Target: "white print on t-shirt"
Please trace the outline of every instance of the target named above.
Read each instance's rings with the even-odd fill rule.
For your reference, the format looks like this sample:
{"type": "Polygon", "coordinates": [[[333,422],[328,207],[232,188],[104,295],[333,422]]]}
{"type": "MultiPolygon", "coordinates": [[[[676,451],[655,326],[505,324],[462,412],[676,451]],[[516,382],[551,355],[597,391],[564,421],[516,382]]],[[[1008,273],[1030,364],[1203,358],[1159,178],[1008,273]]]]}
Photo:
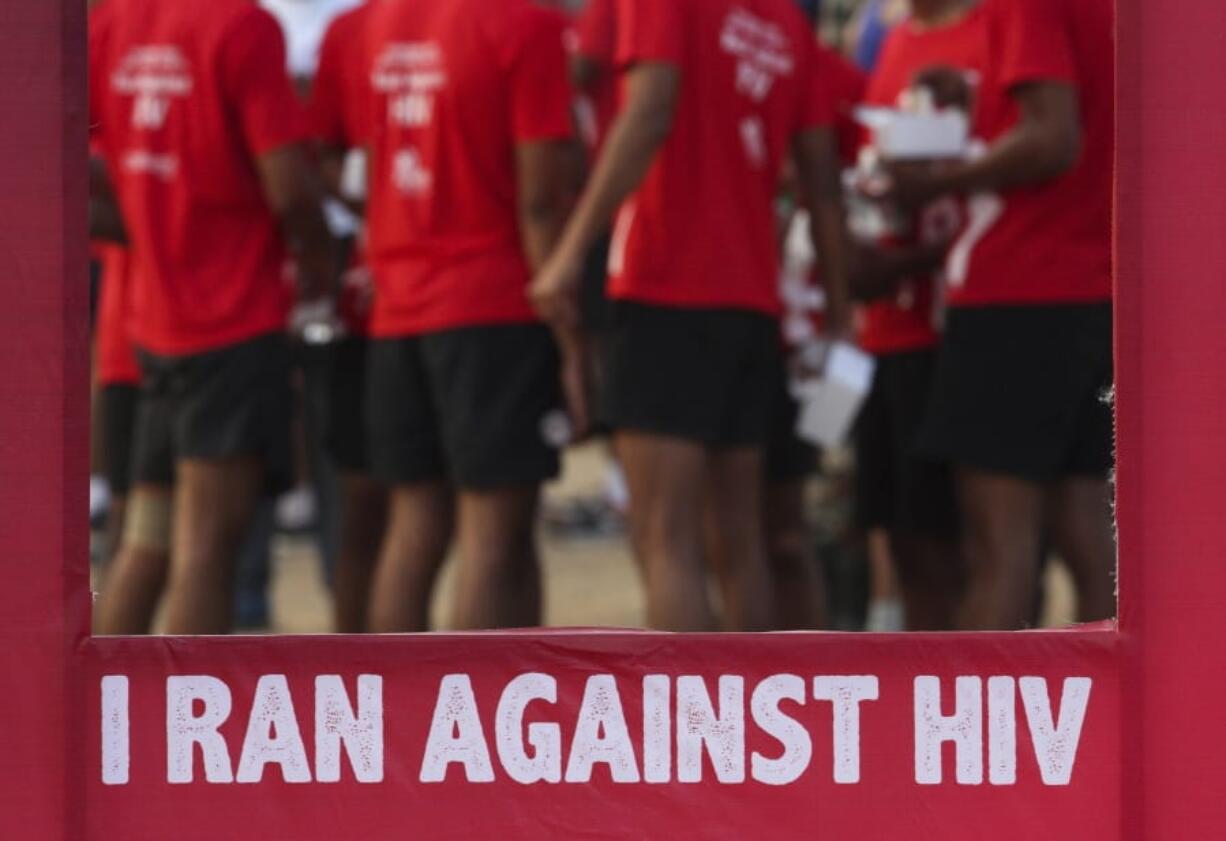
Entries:
{"type": "MultiPolygon", "coordinates": [[[[960,288],[964,286],[968,277],[970,260],[974,249],[1004,214],[1006,207],[1004,199],[995,193],[978,193],[969,197],[966,203],[967,221],[961,235],[948,252],[945,268],[945,281],[952,288],[960,288]]],[[[973,140],[968,151],[968,158],[974,160],[986,154],[987,146],[981,139],[973,140]]]]}
{"type": "Polygon", "coordinates": [[[407,195],[420,195],[429,191],[433,181],[433,177],[430,171],[423,165],[420,154],[415,149],[406,148],[397,152],[393,160],[392,175],[394,184],[399,191],[407,195]]]}
{"type": "Polygon", "coordinates": [[[764,126],[761,119],[755,115],[744,119],[740,125],[742,142],[748,158],[752,166],[756,169],[762,169],[767,163],[767,150],[764,126]]]}
{"type": "Polygon", "coordinates": [[[779,77],[792,75],[795,64],[791,42],[781,27],[738,7],[731,10],[724,24],[720,38],[721,48],[737,58],[736,84],[738,92],[757,102],[765,100],[779,77]]]}
{"type": "Polygon", "coordinates": [[[130,151],[123,156],[121,163],[121,168],[128,173],[152,175],[165,181],[171,181],[179,172],[179,160],[177,156],[171,153],[155,153],[147,150],[140,149],[130,151]]]}
{"type": "Polygon", "coordinates": [[[375,62],[371,80],[374,89],[387,95],[387,118],[390,124],[408,128],[423,128],[433,122],[435,96],[447,83],[443,51],[436,42],[392,43],[386,47],[375,62]]]}
{"type": "Polygon", "coordinates": [[[188,96],[194,87],[189,61],[178,47],[171,45],[142,45],[134,48],[125,55],[111,79],[112,89],[119,94],[134,98],[131,119],[132,127],[139,130],[158,131],[164,128],[173,100],[188,96]]]}
{"type": "MultiPolygon", "coordinates": [[[[962,228],[964,221],[964,200],[959,197],[945,196],[929,204],[920,214],[918,231],[921,243],[928,246],[938,246],[951,241],[962,228]]],[[[945,321],[945,271],[943,267],[935,274],[932,286],[932,296],[929,318],[931,326],[938,332],[943,332],[945,321]]],[[[904,283],[902,288],[911,292],[911,301],[904,302],[901,297],[895,302],[905,310],[915,306],[915,297],[910,283],[904,283]]]]}

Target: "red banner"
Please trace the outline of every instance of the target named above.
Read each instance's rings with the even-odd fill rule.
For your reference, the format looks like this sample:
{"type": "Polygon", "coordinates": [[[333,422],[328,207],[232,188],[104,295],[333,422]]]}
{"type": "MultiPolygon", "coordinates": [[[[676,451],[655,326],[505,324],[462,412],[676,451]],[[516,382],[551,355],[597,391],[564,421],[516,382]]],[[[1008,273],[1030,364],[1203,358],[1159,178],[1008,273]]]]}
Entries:
{"type": "Polygon", "coordinates": [[[0,735],[0,838],[249,841],[372,838],[547,838],[1130,839],[1134,841],[1219,837],[1226,768],[1220,705],[1226,689],[1220,641],[1226,524],[1219,505],[1226,464],[1225,416],[1226,164],[1216,139],[1226,136],[1220,3],[1124,0],[1120,8],[1117,332],[1121,629],[1006,635],[886,637],[798,634],[745,637],[580,633],[347,639],[97,640],[88,639],[85,210],[84,10],[79,2],[6,0],[0,36],[0,252],[4,257],[0,368],[7,396],[0,418],[0,527],[5,577],[0,593],[0,735]]]}
{"type": "Polygon", "coordinates": [[[597,632],[358,638],[98,642],[89,646],[88,811],[92,827],[126,827],[131,837],[155,839],[517,838],[782,837],[994,839],[1117,838],[1120,804],[1118,636],[1113,630],[1018,635],[857,637],[808,634],[697,637],[597,632]]]}

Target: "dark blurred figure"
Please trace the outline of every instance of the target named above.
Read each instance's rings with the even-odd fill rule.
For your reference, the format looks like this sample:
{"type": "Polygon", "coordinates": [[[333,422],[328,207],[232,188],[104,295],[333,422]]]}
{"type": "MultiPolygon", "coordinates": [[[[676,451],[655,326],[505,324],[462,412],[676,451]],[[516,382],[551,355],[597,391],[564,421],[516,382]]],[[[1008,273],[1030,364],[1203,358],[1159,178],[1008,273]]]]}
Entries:
{"type": "MultiPolygon", "coordinates": [[[[342,633],[361,633],[368,628],[372,581],[386,524],[388,499],[386,486],[373,477],[364,406],[372,289],[361,231],[349,241],[354,254],[341,287],[340,310],[346,334],[335,348],[326,416],[325,444],[340,473],[341,517],[338,559],[333,579],[336,630],[342,633]]],[[[363,4],[335,18],[325,34],[312,90],[312,115],[320,150],[321,167],[330,193],[357,214],[365,213],[365,146],[369,139],[369,83],[364,72],[366,27],[371,5],[363,4]]]]}
{"type": "Polygon", "coordinates": [[[234,558],[265,487],[284,478],[288,464],[288,353],[283,334],[289,297],[284,276],[286,245],[296,257],[300,288],[307,298],[325,293],[335,258],[319,206],[320,191],[303,144],[307,127],[286,74],[282,37],[275,20],[246,0],[218,0],[205,4],[164,3],[159,0],[107,0],[90,15],[91,115],[132,247],[132,337],[140,352],[144,381],[127,535],[98,612],[103,632],[146,632],[166,573],[145,563],[145,549],[171,550],[165,621],[170,634],[225,633],[232,625],[234,558]],[[175,457],[173,476],[166,476],[166,452],[175,457]]]}
{"type": "Polygon", "coordinates": [[[1114,548],[1108,478],[1112,463],[1112,415],[1104,396],[1112,381],[1111,292],[1111,222],[1114,115],[1113,4],[1108,0],[985,0],[989,60],[979,94],[977,133],[985,145],[980,155],[962,163],[894,170],[893,199],[912,208],[951,191],[968,195],[968,220],[946,263],[950,312],[935,375],[933,401],[920,441],[924,451],[956,464],[970,582],[958,624],[965,629],[1013,629],[1029,622],[1045,533],[1072,570],[1078,587],[1080,620],[1102,620],[1114,615],[1114,548]]]}
{"type": "Polygon", "coordinates": [[[763,528],[763,456],[779,362],[778,244],[773,203],[784,157],[791,148],[797,161],[801,194],[814,212],[814,235],[829,262],[833,329],[846,333],[849,316],[842,270],[841,209],[829,94],[815,85],[815,47],[811,27],[790,0],[619,0],[617,66],[624,68],[624,103],[568,231],[533,287],[538,308],[562,331],[579,327],[580,276],[588,251],[621,206],[612,244],[611,291],[617,303],[608,356],[601,418],[615,430],[617,452],[629,479],[632,539],[647,582],[649,624],[662,630],[713,630],[718,624],[706,596],[707,560],[704,542],[704,507],[712,504],[719,532],[711,561],[721,580],[727,629],[767,630],[776,620],[763,528]]]}
{"type": "MultiPolygon", "coordinates": [[[[868,300],[860,315],[860,345],[878,359],[872,390],[857,425],[857,525],[870,535],[869,552],[894,564],[900,578],[907,628],[916,631],[952,630],[964,586],[963,563],[960,555],[956,493],[948,464],[919,455],[917,437],[930,401],[934,368],[944,314],[939,269],[950,241],[964,223],[964,200],[943,195],[904,218],[902,228],[866,242],[856,279],[862,299],[868,300]]],[[[911,0],[911,16],[897,25],[887,38],[869,84],[866,105],[887,108],[905,108],[925,88],[938,108],[958,108],[972,115],[972,87],[985,68],[987,44],[984,19],[976,0],[911,0]]]]}
{"type": "Polygon", "coordinates": [[[541,588],[535,528],[541,484],[559,470],[558,448],[569,438],[559,371],[568,379],[574,430],[583,428],[582,362],[573,343],[559,347],[527,302],[528,281],[554,245],[575,186],[572,102],[563,37],[566,18],[529,0],[404,0],[374,3],[370,12],[367,73],[372,87],[369,234],[376,285],[367,388],[368,425],[375,476],[391,485],[389,520],[374,585],[370,627],[376,631],[424,631],[435,577],[450,545],[454,520],[459,569],[452,623],[457,628],[532,626],[541,622],[541,588]]]}
{"type": "MultiPolygon", "coordinates": [[[[828,626],[825,573],[816,555],[814,531],[809,521],[806,496],[810,478],[818,469],[819,454],[816,448],[799,437],[796,428],[801,406],[791,392],[791,375],[795,354],[803,354],[807,343],[820,339],[823,325],[821,311],[807,311],[803,306],[794,314],[785,313],[783,339],[789,354],[779,372],[772,410],[771,430],[765,453],[766,490],[765,505],[765,530],[768,558],[774,582],[777,627],[784,630],[820,629],[828,626]]],[[[816,82],[831,91],[840,162],[849,166],[854,159],[861,132],[852,111],[862,99],[866,80],[856,67],[819,42],[815,67],[816,82]]],[[[821,296],[821,292],[783,288],[785,308],[821,296]]],[[[811,278],[799,278],[807,288],[811,278]]],[[[820,269],[815,273],[820,282],[820,269]]]]}

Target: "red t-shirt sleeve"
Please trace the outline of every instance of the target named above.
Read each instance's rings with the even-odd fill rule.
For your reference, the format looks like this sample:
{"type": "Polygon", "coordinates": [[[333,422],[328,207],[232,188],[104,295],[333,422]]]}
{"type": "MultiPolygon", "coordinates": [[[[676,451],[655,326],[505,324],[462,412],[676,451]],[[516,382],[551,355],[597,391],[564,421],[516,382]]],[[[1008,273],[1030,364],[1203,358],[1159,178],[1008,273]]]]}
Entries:
{"type": "Polygon", "coordinates": [[[254,5],[227,32],[220,50],[220,66],[229,105],[237,119],[241,133],[253,155],[260,155],[305,139],[309,136],[309,122],[286,71],[286,52],[282,33],[276,19],[254,5]]]}
{"type": "Polygon", "coordinates": [[[614,0],[590,0],[576,24],[576,33],[578,41],[577,52],[581,55],[590,57],[609,64],[614,60],[616,48],[616,30],[614,13],[614,0]]]}
{"type": "Polygon", "coordinates": [[[521,142],[568,139],[573,136],[572,104],[573,92],[570,84],[565,43],[565,20],[561,15],[534,8],[523,17],[523,35],[513,58],[510,74],[512,134],[515,140],[521,142]]]}
{"type": "Polygon", "coordinates": [[[623,67],[642,62],[658,62],[680,65],[683,59],[684,41],[684,29],[677,0],[617,0],[616,13],[617,19],[616,64],[623,67]]]}
{"type": "Polygon", "coordinates": [[[310,113],[313,131],[318,139],[326,143],[339,146],[345,145],[347,140],[344,113],[345,44],[342,37],[343,33],[334,23],[328,30],[321,45],[317,71],[312,87],[310,113]]]}
{"type": "Polygon", "coordinates": [[[1076,52],[1063,7],[1064,0],[997,0],[994,5],[993,50],[999,57],[1000,83],[1007,89],[1027,82],[1052,81],[1077,84],[1076,52]]]}

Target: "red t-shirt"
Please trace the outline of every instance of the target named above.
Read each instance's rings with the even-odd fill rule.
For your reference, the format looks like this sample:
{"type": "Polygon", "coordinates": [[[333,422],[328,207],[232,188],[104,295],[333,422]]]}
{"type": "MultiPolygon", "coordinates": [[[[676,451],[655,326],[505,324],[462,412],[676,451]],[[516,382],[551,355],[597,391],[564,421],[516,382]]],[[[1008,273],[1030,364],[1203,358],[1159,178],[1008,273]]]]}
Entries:
{"type": "Polygon", "coordinates": [[[1019,109],[1009,92],[1027,82],[1061,82],[1075,87],[1081,115],[1082,145],[1079,161],[1071,171],[1052,181],[996,195],[973,196],[968,200],[968,222],[947,263],[950,305],[964,306],[1102,302],[1110,299],[1112,270],[1111,243],[1112,172],[1114,159],[1114,84],[1113,3],[1109,0],[986,0],[989,63],[981,89],[977,135],[989,143],[1009,131],[1018,121],[1019,109]]]}
{"type": "Polygon", "coordinates": [[[366,113],[369,83],[364,72],[365,30],[371,4],[364,3],[336,17],[329,26],[321,43],[317,72],[312,84],[311,114],[315,132],[322,142],[339,147],[355,148],[366,142],[368,131],[366,113]]]}
{"type": "Polygon", "coordinates": [[[125,248],[109,243],[99,243],[95,246],[101,266],[101,284],[96,333],[96,363],[98,380],[103,385],[138,385],[141,381],[141,373],[130,335],[130,321],[128,309],[128,295],[130,256],[125,248]]]}
{"type": "Polygon", "coordinates": [[[804,17],[790,0],[618,0],[618,64],[624,68],[642,62],[663,62],[681,69],[681,88],[673,128],[637,192],[622,207],[617,218],[610,261],[611,296],[657,305],[714,308],[737,308],[779,315],[778,248],[773,204],[782,163],[797,132],[834,121],[828,89],[817,81],[815,37],[804,17]]]}
{"type": "Polygon", "coordinates": [[[615,67],[617,33],[616,16],[616,0],[589,0],[576,22],[575,31],[577,37],[576,52],[600,65],[600,74],[589,89],[583,92],[590,101],[594,112],[595,134],[592,145],[594,154],[598,155],[618,110],[618,94],[615,67]]]}
{"type": "Polygon", "coordinates": [[[372,151],[368,224],[376,288],[372,334],[379,337],[410,335],[481,324],[524,323],[537,320],[525,294],[530,276],[518,226],[516,144],[572,138],[571,92],[564,43],[565,17],[526,0],[454,0],[446,3],[377,3],[371,10],[368,59],[372,89],[372,151]]]}
{"type": "MultiPolygon", "coordinates": [[[[866,104],[884,107],[897,107],[900,94],[910,88],[917,74],[927,68],[939,66],[970,72],[982,78],[987,56],[985,17],[980,7],[950,25],[926,29],[909,20],[898,25],[889,35],[868,86],[866,104]]],[[[902,283],[894,299],[874,301],[862,307],[859,316],[859,342],[864,349],[875,354],[897,353],[933,347],[939,341],[936,284],[938,279],[926,276],[910,278],[902,283]]],[[[964,201],[948,196],[939,200],[916,215],[916,239],[942,242],[963,227],[965,213],[964,201]]]]}
{"type": "Polygon", "coordinates": [[[307,125],[286,73],[284,44],[277,21],[248,0],[169,2],[165,0],[107,0],[90,15],[90,106],[96,139],[108,162],[133,249],[132,286],[132,334],[137,345],[162,355],[198,353],[283,329],[288,300],[285,276],[285,253],[279,227],[265,202],[252,159],[307,137],[307,125]]]}

